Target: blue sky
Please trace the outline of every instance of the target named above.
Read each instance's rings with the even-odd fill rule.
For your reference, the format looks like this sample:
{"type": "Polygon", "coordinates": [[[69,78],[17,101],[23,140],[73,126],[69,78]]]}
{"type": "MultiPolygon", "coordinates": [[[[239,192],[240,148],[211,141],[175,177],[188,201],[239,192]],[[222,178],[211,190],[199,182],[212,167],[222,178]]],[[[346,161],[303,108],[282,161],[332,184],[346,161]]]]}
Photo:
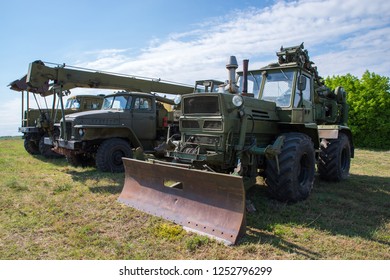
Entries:
{"type": "MultiPolygon", "coordinates": [[[[39,59],[45,61],[142,76],[153,77],[190,84],[199,79],[210,78],[225,80],[227,75],[225,65],[229,55],[236,55],[239,62],[246,58],[250,59],[250,68],[260,67],[275,60],[275,52],[282,46],[297,45],[304,41],[312,60],[316,63],[321,76],[343,75],[349,73],[359,77],[366,70],[385,76],[390,76],[390,2],[381,0],[326,0],[322,1],[308,0],[295,1],[215,0],[211,1],[161,0],[121,1],[82,0],[54,1],[39,0],[33,1],[12,0],[0,2],[1,67],[0,72],[0,136],[18,135],[17,129],[20,125],[20,94],[10,90],[7,86],[10,82],[26,74],[30,62],[39,59]]],[[[72,94],[80,93],[76,89],[72,94]]]]}

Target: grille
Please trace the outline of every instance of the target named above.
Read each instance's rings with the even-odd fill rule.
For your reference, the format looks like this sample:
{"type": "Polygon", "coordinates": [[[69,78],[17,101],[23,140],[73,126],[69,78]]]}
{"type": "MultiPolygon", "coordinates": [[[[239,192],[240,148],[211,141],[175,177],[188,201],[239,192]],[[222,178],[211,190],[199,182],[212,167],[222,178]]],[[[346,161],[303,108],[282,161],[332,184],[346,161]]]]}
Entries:
{"type": "Polygon", "coordinates": [[[218,96],[200,95],[196,95],[198,96],[188,97],[184,98],[184,114],[219,114],[219,107],[218,96]]]}
{"type": "Polygon", "coordinates": [[[270,118],[268,114],[268,112],[266,112],[258,110],[252,110],[252,115],[254,119],[268,119],[270,118]]]}
{"type": "Polygon", "coordinates": [[[222,130],[222,122],[220,121],[205,121],[203,127],[204,129],[213,130],[222,130]]]}
{"type": "MultiPolygon", "coordinates": [[[[71,139],[72,133],[72,122],[65,122],[65,127],[66,131],[67,139],[64,140],[68,140],[71,139]]],[[[66,135],[63,135],[63,139],[65,136],[66,135]]]]}
{"type": "Polygon", "coordinates": [[[185,141],[191,143],[196,144],[200,144],[211,145],[215,146],[215,144],[219,145],[220,141],[220,137],[212,136],[193,135],[185,135],[185,141]]]}
{"type": "Polygon", "coordinates": [[[182,127],[185,128],[199,128],[199,124],[198,121],[194,120],[183,120],[182,123],[182,127]]]}

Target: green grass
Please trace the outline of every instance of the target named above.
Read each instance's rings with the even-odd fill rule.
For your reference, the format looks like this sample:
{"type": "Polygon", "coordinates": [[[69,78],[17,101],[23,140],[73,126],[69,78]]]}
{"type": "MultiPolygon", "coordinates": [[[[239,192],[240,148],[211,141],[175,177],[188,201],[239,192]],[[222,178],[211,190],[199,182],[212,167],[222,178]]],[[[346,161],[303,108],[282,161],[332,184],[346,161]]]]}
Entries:
{"type": "Polygon", "coordinates": [[[97,172],[95,168],[75,168],[67,165],[65,159],[47,159],[40,156],[33,157],[25,152],[21,138],[0,140],[0,259],[386,259],[390,259],[390,152],[357,150],[352,163],[350,179],[340,183],[325,183],[317,178],[312,194],[306,201],[290,205],[274,201],[267,196],[266,188],[261,180],[247,194],[257,210],[253,213],[247,213],[247,229],[245,237],[235,246],[228,247],[209,238],[185,231],[179,226],[125,206],[117,201],[124,182],[124,175],[97,172]]]}

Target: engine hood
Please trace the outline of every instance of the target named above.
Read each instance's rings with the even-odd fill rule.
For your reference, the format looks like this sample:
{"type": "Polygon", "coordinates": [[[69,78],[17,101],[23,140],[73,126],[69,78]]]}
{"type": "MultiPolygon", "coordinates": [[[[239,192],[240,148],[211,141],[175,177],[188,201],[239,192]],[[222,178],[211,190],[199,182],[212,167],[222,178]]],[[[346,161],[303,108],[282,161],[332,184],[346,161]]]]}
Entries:
{"type": "Polygon", "coordinates": [[[120,116],[123,112],[124,111],[112,110],[96,110],[92,111],[81,112],[70,114],[65,116],[66,121],[71,121],[75,125],[108,125],[119,124],[120,116]]]}

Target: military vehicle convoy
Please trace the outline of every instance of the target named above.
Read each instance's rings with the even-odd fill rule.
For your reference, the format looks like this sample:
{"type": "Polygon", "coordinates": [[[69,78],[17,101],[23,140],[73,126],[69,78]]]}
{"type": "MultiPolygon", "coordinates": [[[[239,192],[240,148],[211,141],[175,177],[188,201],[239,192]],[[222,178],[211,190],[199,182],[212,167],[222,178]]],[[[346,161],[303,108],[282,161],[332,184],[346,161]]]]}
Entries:
{"type": "Polygon", "coordinates": [[[351,158],[355,155],[351,130],[347,127],[348,109],[346,102],[346,92],[340,87],[332,90],[325,86],[302,43],[300,46],[282,48],[277,52],[278,62],[253,70],[248,70],[248,59],[243,62],[243,71],[236,73],[238,65],[235,57],[231,57],[227,65],[229,76],[228,82],[220,86],[218,92],[212,91],[183,95],[181,102],[181,114],[179,120],[181,139],[177,141],[174,149],[166,150],[167,160],[152,160],[144,161],[128,158],[123,158],[125,169],[125,182],[119,201],[135,208],[172,221],[189,229],[218,238],[229,244],[234,244],[245,231],[246,191],[256,183],[256,179],[259,175],[263,177],[272,197],[284,202],[294,202],[306,199],[312,190],[315,176],[316,166],[322,180],[337,181],[348,178],[351,158]]]}
{"type": "Polygon", "coordinates": [[[272,197],[283,202],[297,202],[305,199],[310,195],[317,170],[321,179],[332,181],[339,181],[348,178],[351,159],[354,155],[353,137],[347,125],[348,113],[345,90],[341,87],[331,89],[325,86],[302,43],[298,46],[282,48],[277,53],[278,61],[258,69],[248,70],[248,60],[243,60],[243,71],[236,72],[238,65],[236,58],[231,56],[227,65],[229,77],[226,83],[214,80],[197,81],[195,87],[154,80],[77,68],[73,69],[64,65],[49,67],[40,61],[32,62],[26,82],[30,90],[45,96],[53,93],[60,99],[62,119],[56,126],[60,134],[45,138],[45,144],[54,146],[56,152],[66,156],[71,164],[96,164],[98,170],[119,172],[125,169],[125,183],[118,200],[130,206],[181,225],[186,228],[219,239],[228,244],[235,244],[246,231],[246,193],[256,182],[258,176],[262,176],[272,197]],[[62,99],[74,87],[116,89],[120,92],[105,96],[101,110],[66,115],[62,99]],[[155,92],[181,95],[175,101],[159,96],[155,92]],[[162,103],[173,104],[181,108],[176,113],[166,109],[162,103]],[[162,157],[153,157],[157,150],[162,157]],[[179,133],[180,137],[174,139],[170,137],[179,133]]]}
{"type": "Polygon", "coordinates": [[[160,96],[154,93],[184,94],[193,92],[193,87],[180,84],[165,82],[159,79],[149,79],[113,73],[92,70],[61,65],[50,67],[46,65],[41,61],[36,61],[30,64],[26,82],[30,89],[37,92],[44,96],[55,93],[59,98],[61,106],[61,118],[56,126],[58,133],[44,139],[45,146],[54,146],[53,150],[57,153],[65,156],[71,165],[95,165],[100,171],[119,172],[123,171],[122,157],[132,157],[132,150],[138,148],[137,153],[143,154],[139,151],[150,151],[168,136],[168,131],[175,134],[174,118],[173,113],[166,110],[162,103],[174,104],[172,99],[160,96]],[[105,96],[100,110],[67,114],[62,101],[62,96],[67,95],[72,88],[93,88],[121,90],[119,92],[105,96]]]}
{"type": "MultiPolygon", "coordinates": [[[[18,129],[19,132],[23,133],[24,147],[27,152],[32,155],[38,155],[40,154],[46,157],[58,157],[60,155],[52,151],[52,146],[44,144],[44,137],[52,137],[59,134],[59,130],[53,125],[61,119],[61,112],[57,109],[41,108],[35,95],[33,96],[39,109],[34,109],[30,108],[30,89],[26,82],[27,74],[25,76],[10,83],[10,89],[21,92],[22,96],[22,121],[21,125],[18,129]]],[[[77,95],[68,98],[64,109],[64,113],[67,114],[83,111],[100,109],[103,102],[103,96],[99,95],[77,95]]],[[[40,94],[42,92],[32,89],[31,88],[33,94],[40,94]]]]}

